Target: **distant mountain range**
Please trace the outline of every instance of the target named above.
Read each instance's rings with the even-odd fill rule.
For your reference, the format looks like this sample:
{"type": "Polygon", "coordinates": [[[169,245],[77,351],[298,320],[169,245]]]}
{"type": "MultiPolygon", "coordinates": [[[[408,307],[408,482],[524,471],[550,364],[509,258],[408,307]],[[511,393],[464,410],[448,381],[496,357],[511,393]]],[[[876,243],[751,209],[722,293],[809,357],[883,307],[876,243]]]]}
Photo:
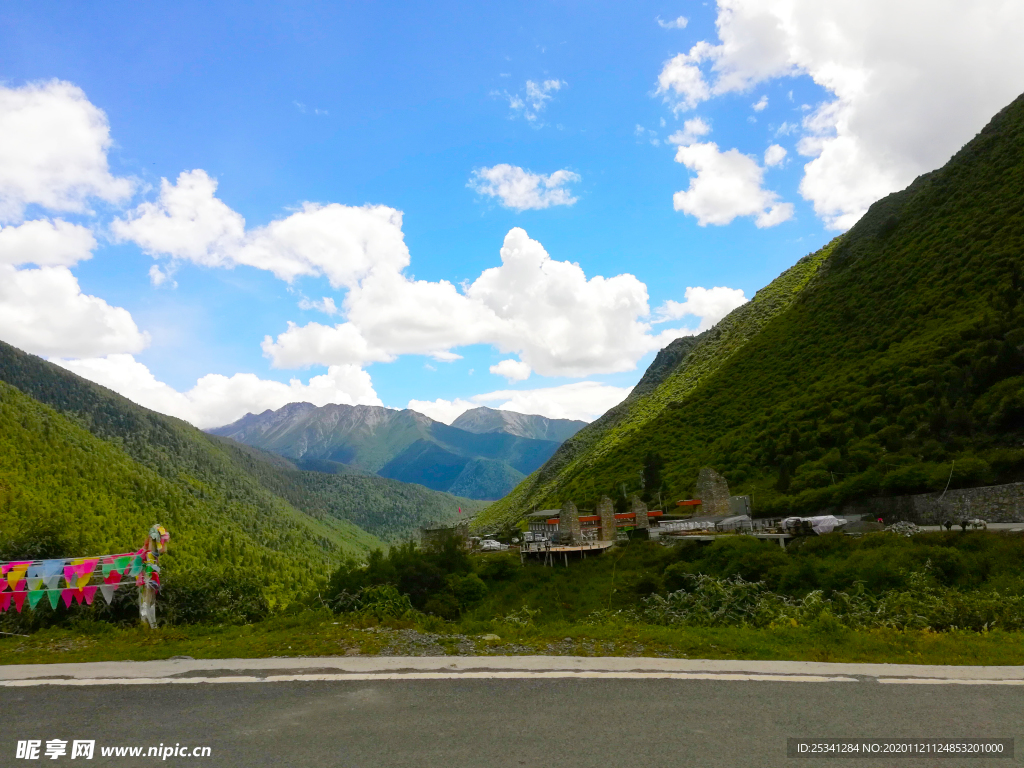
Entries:
{"type": "Polygon", "coordinates": [[[546,461],[563,441],[585,426],[583,422],[479,408],[466,412],[449,426],[410,409],[400,411],[377,406],[329,405],[318,407],[308,403],[292,403],[274,411],[248,415],[229,425],[208,432],[281,455],[304,469],[338,474],[369,473],[473,499],[498,499],[546,461]]]}

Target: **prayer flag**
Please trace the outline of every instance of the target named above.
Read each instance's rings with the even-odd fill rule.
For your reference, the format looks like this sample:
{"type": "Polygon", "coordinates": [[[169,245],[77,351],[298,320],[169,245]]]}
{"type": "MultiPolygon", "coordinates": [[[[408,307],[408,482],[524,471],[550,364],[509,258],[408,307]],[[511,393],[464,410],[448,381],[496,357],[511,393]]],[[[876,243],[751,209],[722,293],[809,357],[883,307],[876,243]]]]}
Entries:
{"type": "Polygon", "coordinates": [[[103,584],[99,588],[104,598],[108,605],[112,603],[113,596],[120,585],[118,584],[103,584]]]}
{"type": "Polygon", "coordinates": [[[28,593],[28,598],[31,609],[35,609],[37,605],[40,601],[45,593],[45,590],[35,589],[37,590],[30,590],[28,593]]]}
{"type": "Polygon", "coordinates": [[[16,587],[16,586],[24,577],[28,567],[28,564],[12,564],[13,567],[7,572],[6,579],[7,583],[13,591],[16,587]]]}
{"type": "Polygon", "coordinates": [[[13,601],[17,611],[20,613],[24,604],[26,597],[28,593],[23,591],[12,593],[13,601]]]}
{"type": "Polygon", "coordinates": [[[60,597],[60,590],[53,589],[46,590],[47,597],[52,609],[56,610],[60,597]]]}
{"type": "Polygon", "coordinates": [[[74,589],[66,588],[61,591],[61,596],[64,602],[66,607],[70,608],[73,597],[74,589]]]}
{"type": "Polygon", "coordinates": [[[85,602],[90,605],[92,605],[94,597],[98,587],[94,585],[90,586],[86,586],[81,590],[84,596],[85,602]]]}

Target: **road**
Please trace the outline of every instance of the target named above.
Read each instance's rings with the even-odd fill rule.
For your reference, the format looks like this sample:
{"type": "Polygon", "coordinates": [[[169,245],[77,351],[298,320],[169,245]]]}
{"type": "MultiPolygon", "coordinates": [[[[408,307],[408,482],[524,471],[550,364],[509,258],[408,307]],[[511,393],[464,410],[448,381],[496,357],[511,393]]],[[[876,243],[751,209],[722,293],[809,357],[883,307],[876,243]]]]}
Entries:
{"type": "Polygon", "coordinates": [[[870,738],[984,737],[1017,739],[1017,758],[968,760],[968,766],[1017,765],[1024,761],[1024,667],[967,668],[878,665],[560,657],[349,658],[182,661],[0,667],[0,765],[156,765],[159,758],[102,757],[101,746],[209,746],[210,757],[167,757],[167,765],[228,766],[460,767],[533,766],[628,768],[635,766],[798,766],[956,766],[964,763],[955,759],[798,760],[786,757],[786,737],[870,738]],[[16,759],[18,740],[96,740],[94,759],[16,759]]]}

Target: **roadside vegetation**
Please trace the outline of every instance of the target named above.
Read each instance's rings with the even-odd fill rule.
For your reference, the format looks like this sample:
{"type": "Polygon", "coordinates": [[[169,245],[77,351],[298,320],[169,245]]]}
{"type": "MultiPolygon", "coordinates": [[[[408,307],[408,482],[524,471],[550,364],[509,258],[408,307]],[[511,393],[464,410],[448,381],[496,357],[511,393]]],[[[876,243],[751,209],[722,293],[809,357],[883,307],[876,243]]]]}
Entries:
{"type": "Polygon", "coordinates": [[[153,633],[140,630],[129,590],[114,605],[4,614],[0,629],[28,637],[6,636],[0,642],[2,658],[16,662],[160,658],[178,654],[204,657],[386,653],[527,653],[975,664],[1024,664],[1024,537],[991,532],[927,533],[908,538],[880,532],[856,539],[838,534],[800,540],[787,550],[745,537],[671,547],[638,540],[567,567],[522,566],[510,552],[469,555],[452,538],[424,552],[408,545],[372,554],[366,563],[346,562],[327,584],[281,611],[272,611],[255,584],[241,571],[224,575],[214,589],[169,577],[161,603],[163,626],[153,633]]]}

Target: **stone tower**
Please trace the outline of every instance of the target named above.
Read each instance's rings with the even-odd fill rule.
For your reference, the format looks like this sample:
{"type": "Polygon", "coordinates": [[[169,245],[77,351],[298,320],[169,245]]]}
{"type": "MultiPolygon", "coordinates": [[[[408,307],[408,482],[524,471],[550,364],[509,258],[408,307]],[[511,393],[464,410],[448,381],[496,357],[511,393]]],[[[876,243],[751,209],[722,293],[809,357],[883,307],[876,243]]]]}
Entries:
{"type": "Polygon", "coordinates": [[[634,526],[639,529],[649,529],[650,525],[648,515],[648,510],[646,504],[640,500],[637,495],[633,495],[631,502],[631,512],[635,515],[634,526]]]}
{"type": "Polygon", "coordinates": [[[560,544],[564,546],[571,546],[578,545],[581,540],[581,530],[577,508],[572,501],[566,501],[561,509],[559,517],[559,524],[560,544]]]}
{"type": "Polygon", "coordinates": [[[596,512],[600,518],[600,541],[616,541],[616,528],[614,506],[613,501],[607,496],[602,496],[597,505],[596,512]]]}
{"type": "Polygon", "coordinates": [[[730,514],[730,508],[729,503],[730,493],[727,482],[720,474],[710,467],[702,467],[699,472],[696,488],[696,497],[702,501],[702,514],[708,516],[725,516],[730,514]]]}

